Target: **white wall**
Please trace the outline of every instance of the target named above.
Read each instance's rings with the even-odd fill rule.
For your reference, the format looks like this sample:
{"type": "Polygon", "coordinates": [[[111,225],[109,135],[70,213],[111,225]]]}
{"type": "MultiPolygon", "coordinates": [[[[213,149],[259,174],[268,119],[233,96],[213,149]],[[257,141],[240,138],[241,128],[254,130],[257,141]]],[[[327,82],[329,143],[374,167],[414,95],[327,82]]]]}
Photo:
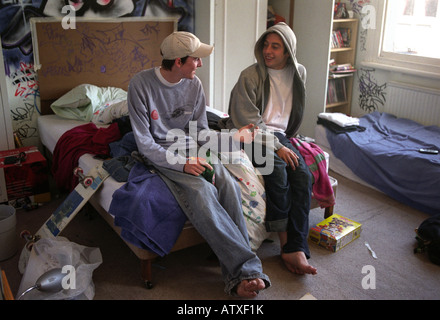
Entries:
{"type": "MultiPolygon", "coordinates": [[[[195,30],[194,32],[201,41],[211,45],[215,45],[214,40],[214,31],[215,15],[214,17],[215,0],[194,0],[195,18],[195,30]]],[[[203,66],[197,70],[197,75],[203,83],[208,106],[213,101],[214,89],[214,61],[215,49],[214,54],[209,57],[202,59],[203,66]]]]}
{"type": "Polygon", "coordinates": [[[3,59],[3,54],[1,49],[0,51],[0,112],[0,150],[7,150],[15,148],[14,144],[13,135],[12,122],[9,104],[8,99],[7,89],[3,59]]]}
{"type": "MultiPolygon", "coordinates": [[[[238,77],[240,72],[255,61],[253,50],[255,42],[266,27],[267,0],[194,0],[195,8],[195,33],[203,41],[215,46],[214,54],[210,57],[203,59],[203,66],[197,73],[203,83],[209,105],[223,111],[227,111],[230,92],[238,77]]],[[[329,39],[329,34],[317,32],[319,30],[330,30],[325,24],[329,23],[328,19],[319,19],[319,12],[328,11],[332,1],[322,3],[320,0],[301,1],[296,1],[295,6],[305,6],[305,10],[295,10],[295,14],[301,11],[306,13],[294,17],[294,30],[298,40],[298,61],[306,66],[308,75],[307,80],[307,107],[304,121],[299,133],[310,136],[314,136],[314,129],[316,122],[316,117],[325,101],[321,95],[317,95],[316,92],[326,92],[321,88],[327,84],[326,79],[321,79],[322,70],[326,68],[328,58],[325,50],[320,50],[329,39]],[[306,41],[315,48],[313,55],[306,54],[301,50],[306,41]]],[[[12,129],[12,125],[5,78],[3,62],[0,67],[0,150],[14,148],[12,129]]],[[[401,81],[437,89],[440,88],[440,80],[405,73],[394,70],[375,68],[374,79],[379,85],[391,81],[401,81]]],[[[365,112],[360,109],[358,101],[359,93],[359,84],[356,78],[354,85],[352,112],[354,116],[361,116],[365,112]]],[[[377,30],[369,30],[358,37],[359,42],[365,41],[369,47],[374,31],[380,30],[381,26],[377,25],[377,30]]],[[[362,63],[367,53],[362,50],[362,45],[358,43],[357,67],[372,67],[362,63]]],[[[371,0],[371,4],[377,6],[377,0],[371,0]]],[[[1,50],[0,61],[3,61],[1,50]]]]}
{"type": "MultiPolygon", "coordinates": [[[[383,14],[382,9],[384,4],[383,0],[371,0],[367,2],[360,0],[352,0],[359,10],[364,6],[371,6],[375,9],[374,16],[375,25],[368,25],[368,29],[363,27],[362,19],[359,28],[356,59],[355,65],[358,70],[354,77],[351,115],[359,117],[371,111],[361,105],[373,100],[379,111],[383,112],[387,107],[387,101],[391,100],[387,88],[387,82],[401,82],[431,89],[440,90],[440,76],[424,72],[418,73],[410,68],[401,68],[391,65],[381,65],[373,61],[378,51],[378,42],[382,28],[383,14]],[[360,104],[360,95],[363,99],[360,104]],[[359,78],[363,81],[362,86],[359,78]]],[[[297,0],[295,4],[293,29],[297,37],[297,56],[299,63],[304,64],[307,70],[306,96],[306,109],[304,119],[299,131],[303,135],[314,137],[314,132],[318,114],[323,111],[325,104],[325,99],[328,71],[329,46],[331,19],[331,14],[334,0],[330,1],[313,0],[303,1],[297,0]]],[[[352,4],[345,0],[349,9],[352,4]]],[[[355,18],[362,18],[356,13],[355,18]]]]}
{"type": "Polygon", "coordinates": [[[267,0],[195,0],[196,15],[195,22],[196,26],[195,33],[202,41],[215,45],[214,54],[208,59],[204,59],[203,66],[198,72],[205,88],[208,104],[212,107],[226,112],[228,108],[230,92],[235,84],[241,71],[256,61],[253,49],[256,41],[266,28],[267,0]]]}
{"type": "Polygon", "coordinates": [[[357,16],[360,20],[358,42],[356,60],[356,64],[358,71],[354,81],[352,107],[352,115],[358,117],[368,113],[360,107],[359,100],[360,93],[359,82],[359,77],[362,76],[362,69],[372,70],[370,74],[370,85],[374,88],[375,85],[384,87],[385,99],[384,104],[378,103],[378,111],[385,111],[387,100],[390,98],[386,86],[388,82],[397,82],[404,83],[431,89],[440,90],[440,75],[427,72],[419,72],[410,67],[402,68],[397,66],[381,64],[376,62],[382,28],[384,10],[384,2],[381,0],[372,0],[367,4],[374,8],[374,24],[365,23],[365,29],[362,21],[362,17],[357,16]]]}
{"type": "Polygon", "coordinates": [[[298,62],[304,65],[307,71],[306,88],[306,107],[302,124],[299,130],[300,134],[311,137],[314,137],[315,128],[318,114],[324,111],[326,101],[326,97],[328,73],[328,63],[330,55],[329,46],[332,21],[332,17],[333,1],[310,0],[308,1],[296,1],[295,4],[293,27],[294,32],[297,38],[297,58],[298,62]]]}

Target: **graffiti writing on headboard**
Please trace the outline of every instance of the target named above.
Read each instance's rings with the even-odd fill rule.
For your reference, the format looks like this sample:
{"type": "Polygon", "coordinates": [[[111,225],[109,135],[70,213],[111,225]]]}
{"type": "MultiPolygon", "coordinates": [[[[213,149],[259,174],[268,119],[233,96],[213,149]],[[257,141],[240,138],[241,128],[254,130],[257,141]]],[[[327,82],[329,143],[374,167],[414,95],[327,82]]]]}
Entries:
{"type": "Polygon", "coordinates": [[[61,56],[59,60],[48,62],[47,66],[42,73],[43,76],[57,76],[62,75],[69,76],[73,73],[77,73],[86,71],[93,72],[94,66],[97,65],[101,73],[114,74],[127,69],[131,70],[142,69],[157,64],[158,60],[153,60],[148,53],[144,51],[144,42],[159,34],[158,23],[151,25],[146,25],[139,31],[146,36],[141,40],[132,39],[125,28],[123,22],[116,26],[107,29],[95,30],[89,33],[89,28],[80,26],[71,32],[77,32],[79,37],[79,43],[72,46],[71,39],[65,38],[65,31],[62,35],[53,30],[53,25],[44,26],[44,32],[51,41],[50,46],[55,50],[63,50],[64,47],[70,46],[65,55],[61,56]],[[131,48],[128,56],[127,54],[127,46],[131,48]]]}
{"type": "MultiPolygon", "coordinates": [[[[141,70],[159,64],[161,60],[158,49],[162,35],[166,35],[173,31],[173,23],[170,23],[168,29],[162,31],[160,23],[156,21],[135,24],[126,22],[112,24],[87,22],[77,24],[77,29],[65,30],[61,28],[59,23],[42,24],[40,29],[37,23],[36,30],[38,37],[38,53],[41,70],[39,74],[40,85],[44,85],[45,77],[53,81],[54,77],[67,77],[72,80],[81,73],[90,73],[91,79],[101,82],[115,83],[113,77],[117,74],[119,79],[127,85],[132,76],[141,70]]],[[[81,75],[82,82],[85,76],[81,75]]]]}
{"type": "Polygon", "coordinates": [[[157,66],[161,63],[160,46],[162,40],[176,29],[176,19],[148,21],[144,20],[131,21],[119,19],[112,21],[76,21],[76,29],[64,30],[59,22],[35,21],[33,28],[38,42],[36,46],[37,56],[35,63],[37,67],[43,114],[46,109],[42,102],[56,99],[78,85],[87,83],[99,86],[108,86],[117,87],[127,90],[129,82],[134,75],[142,70],[157,66]]]}

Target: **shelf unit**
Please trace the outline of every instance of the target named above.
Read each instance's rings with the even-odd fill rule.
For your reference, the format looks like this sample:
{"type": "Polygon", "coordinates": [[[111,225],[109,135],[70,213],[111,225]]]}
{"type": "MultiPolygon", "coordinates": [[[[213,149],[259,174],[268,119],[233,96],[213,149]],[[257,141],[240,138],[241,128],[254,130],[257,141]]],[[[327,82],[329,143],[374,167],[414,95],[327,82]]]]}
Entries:
{"type": "MultiPolygon", "coordinates": [[[[347,114],[350,114],[351,110],[351,106],[353,86],[353,80],[354,72],[349,73],[333,75],[329,73],[327,88],[327,97],[325,109],[326,112],[339,112],[347,114]],[[336,94],[333,90],[346,90],[342,93],[336,94]],[[343,100],[341,97],[342,94],[343,100]]],[[[357,43],[358,25],[358,19],[334,19],[332,23],[332,30],[331,37],[333,37],[333,31],[342,29],[349,30],[349,47],[339,47],[330,49],[330,59],[333,59],[335,64],[339,65],[342,64],[350,64],[355,68],[356,47],[357,43]]]]}

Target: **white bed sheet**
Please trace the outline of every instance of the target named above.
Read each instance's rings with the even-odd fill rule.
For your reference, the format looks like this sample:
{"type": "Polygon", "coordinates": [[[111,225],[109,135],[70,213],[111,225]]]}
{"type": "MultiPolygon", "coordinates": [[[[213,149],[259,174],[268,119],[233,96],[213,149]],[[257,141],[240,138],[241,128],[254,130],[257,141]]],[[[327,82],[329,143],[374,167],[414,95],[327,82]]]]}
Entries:
{"type": "MultiPolygon", "coordinates": [[[[67,131],[75,127],[87,123],[81,121],[65,119],[53,114],[49,115],[45,115],[39,116],[37,122],[40,139],[45,148],[53,154],[57,142],[62,135],[67,131]]],[[[124,184],[117,181],[110,176],[104,183],[102,187],[96,193],[94,197],[101,206],[108,212],[111,204],[113,193],[124,184]]],[[[91,154],[85,154],[79,158],[78,166],[82,168],[84,172],[88,172],[93,167],[99,164],[103,160],[96,159],[95,160],[91,154]]],[[[107,125],[101,127],[107,127],[107,125]]]]}
{"type": "MultiPolygon", "coordinates": [[[[75,127],[87,123],[82,121],[65,119],[54,114],[38,116],[38,127],[40,139],[45,148],[53,154],[57,142],[62,135],[67,131],[75,127]]],[[[350,179],[366,184],[361,180],[347,167],[338,159],[333,155],[326,137],[325,128],[318,125],[316,129],[316,142],[324,152],[328,170],[329,167],[334,171],[350,179]]],[[[94,196],[102,208],[108,212],[112,201],[113,193],[122,186],[125,182],[118,182],[110,176],[94,196]]],[[[103,160],[94,159],[92,154],[86,154],[80,157],[78,165],[86,172],[101,162],[103,160]]],[[[100,127],[106,127],[109,125],[103,125],[100,127]]]]}
{"type": "Polygon", "coordinates": [[[320,146],[323,151],[329,154],[329,159],[332,159],[328,163],[330,170],[331,170],[351,180],[374,189],[378,190],[360,178],[349,168],[339,159],[333,154],[330,144],[327,138],[326,132],[326,128],[321,125],[316,125],[315,130],[315,143],[320,146]]]}

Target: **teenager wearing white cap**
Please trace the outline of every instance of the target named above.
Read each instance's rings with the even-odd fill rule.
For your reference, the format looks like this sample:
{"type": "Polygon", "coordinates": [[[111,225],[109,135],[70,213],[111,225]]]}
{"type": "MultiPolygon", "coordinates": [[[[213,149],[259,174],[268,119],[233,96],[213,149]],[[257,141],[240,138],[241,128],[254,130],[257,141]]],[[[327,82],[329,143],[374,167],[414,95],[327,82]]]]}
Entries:
{"type": "MultiPolygon", "coordinates": [[[[189,157],[196,149],[199,154],[201,141],[191,133],[191,127],[195,128],[196,133],[201,135],[209,129],[206,113],[206,102],[201,82],[196,75],[197,68],[202,66],[202,58],[209,56],[213,52],[213,47],[203,43],[193,34],[186,32],[175,32],[163,40],[160,48],[163,59],[161,66],[142,71],[133,77],[128,88],[128,104],[131,123],[139,152],[156,168],[176,198],[189,220],[208,243],[219,259],[225,284],[225,293],[247,298],[255,297],[259,291],[270,286],[269,278],[262,271],[261,261],[251,249],[248,239],[248,234],[241,207],[241,193],[238,184],[221,163],[213,161],[211,165],[201,157],[189,157]],[[215,183],[204,178],[203,171],[215,170],[215,183]]],[[[249,142],[253,140],[254,134],[250,130],[254,125],[249,125],[239,130],[244,133],[240,141],[249,142]]],[[[233,135],[215,133],[217,138],[228,138],[233,135]]]]}

